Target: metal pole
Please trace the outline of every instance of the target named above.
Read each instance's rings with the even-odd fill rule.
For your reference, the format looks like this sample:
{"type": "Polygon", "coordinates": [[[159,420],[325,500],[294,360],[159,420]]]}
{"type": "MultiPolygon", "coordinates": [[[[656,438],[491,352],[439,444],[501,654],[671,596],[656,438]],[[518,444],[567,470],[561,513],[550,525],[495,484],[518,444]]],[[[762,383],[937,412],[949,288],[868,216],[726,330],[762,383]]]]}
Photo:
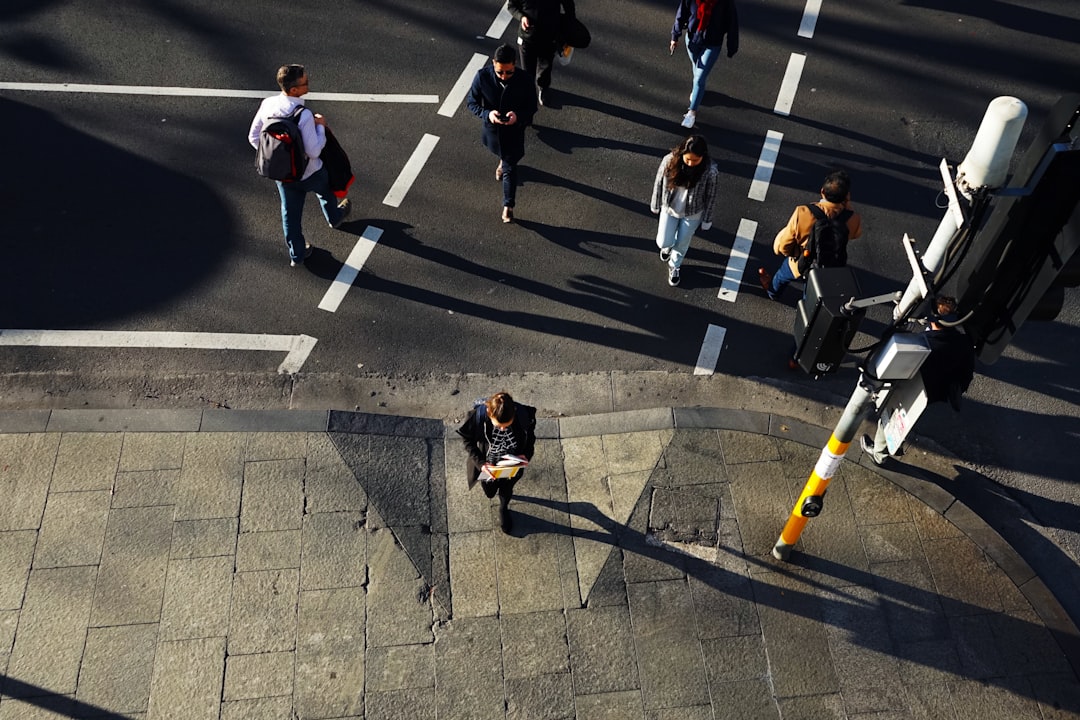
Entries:
{"type": "MultiPolygon", "coordinates": [[[[1027,116],[1027,107],[1020,99],[1004,96],[993,99],[988,106],[972,146],[964,160],[957,168],[956,186],[969,202],[976,193],[999,188],[1004,184],[1010,160],[1027,116]]],[[[931,273],[937,270],[960,223],[954,210],[950,208],[946,212],[922,259],[923,266],[931,273]]],[[[924,298],[913,280],[906,289],[901,300],[893,311],[894,318],[900,318],[912,310],[924,298]]]]}
{"type": "Polygon", "coordinates": [[[884,384],[880,381],[869,378],[864,373],[850,399],[839,422],[831,435],[799,497],[772,551],[773,556],[779,560],[786,561],[809,519],[820,513],[823,503],[823,498],[831,479],[863,422],[873,406],[873,397],[884,384]]]}

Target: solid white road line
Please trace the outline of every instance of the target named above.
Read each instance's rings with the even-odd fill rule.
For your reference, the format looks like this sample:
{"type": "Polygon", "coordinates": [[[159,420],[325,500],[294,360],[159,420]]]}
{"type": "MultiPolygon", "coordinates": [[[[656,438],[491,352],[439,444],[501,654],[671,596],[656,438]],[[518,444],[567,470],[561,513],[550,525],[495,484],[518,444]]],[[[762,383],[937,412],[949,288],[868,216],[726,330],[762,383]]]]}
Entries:
{"type": "Polygon", "coordinates": [[[318,306],[319,309],[335,312],[346,295],[381,236],[382,229],[372,226],[368,226],[355,245],[348,258],[318,306]]]}
{"type": "Polygon", "coordinates": [[[508,8],[507,3],[504,3],[502,7],[486,33],[487,38],[500,39],[511,21],[514,18],[508,8]]]}
{"type": "Polygon", "coordinates": [[[745,272],[750,251],[757,230],[758,222],[742,218],[740,222],[719,293],[717,298],[731,302],[735,302],[745,272]]]}
{"type": "Polygon", "coordinates": [[[288,355],[278,368],[279,374],[293,374],[299,371],[318,339],[305,335],[279,335],[224,333],[112,331],[74,330],[35,330],[7,329],[0,331],[0,346],[159,348],[267,351],[287,351],[288,355]]]}
{"type": "Polygon", "coordinates": [[[392,207],[399,207],[439,140],[439,137],[426,133],[422,138],[383,201],[386,204],[392,207]]]}
{"type": "Polygon", "coordinates": [[[821,0],[807,0],[802,19],[798,33],[798,37],[812,38],[814,33],[821,6],[821,0]]]}
{"type": "Polygon", "coordinates": [[[764,201],[767,193],[784,133],[770,130],[767,133],[748,195],[750,199],[764,201]]]}
{"type": "Polygon", "coordinates": [[[792,53],[785,74],[774,109],[775,113],[784,116],[789,116],[798,87],[805,62],[805,54],[792,53]]]}
{"type": "Polygon", "coordinates": [[[470,88],[477,71],[487,62],[488,57],[477,52],[469,61],[451,90],[447,95],[437,114],[452,118],[457,109],[462,103],[470,88]]]}
{"type": "Polygon", "coordinates": [[[714,374],[716,366],[726,333],[726,328],[717,325],[709,324],[694,371],[693,375],[710,375],[714,374]]]}
{"type": "MultiPolygon", "coordinates": [[[[0,82],[0,90],[83,93],[147,95],[163,96],[214,97],[249,98],[266,98],[274,93],[269,90],[246,90],[203,88],[80,84],[72,83],[30,83],[0,82]]],[[[437,95],[347,93],[311,92],[304,99],[331,101],[356,102],[405,103],[421,103],[434,104],[440,102],[437,95]]]]}

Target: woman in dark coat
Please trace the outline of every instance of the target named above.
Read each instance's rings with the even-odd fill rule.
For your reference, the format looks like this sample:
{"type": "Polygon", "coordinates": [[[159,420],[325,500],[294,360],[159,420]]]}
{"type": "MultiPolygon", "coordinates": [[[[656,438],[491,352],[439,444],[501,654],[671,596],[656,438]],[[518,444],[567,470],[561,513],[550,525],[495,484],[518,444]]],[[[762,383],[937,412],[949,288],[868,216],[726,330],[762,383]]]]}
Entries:
{"type": "Polygon", "coordinates": [[[515,402],[507,392],[500,392],[473,407],[465,423],[456,431],[462,438],[468,457],[466,471],[470,490],[480,479],[482,489],[488,498],[493,498],[497,493],[500,499],[499,518],[502,530],[508,534],[512,528],[512,521],[508,507],[516,483],[521,477],[524,470],[519,471],[513,478],[494,479],[482,476],[487,465],[494,465],[506,455],[515,456],[529,461],[533,454],[536,440],[535,433],[536,413],[535,408],[515,402]]]}
{"type": "Polygon", "coordinates": [[[524,155],[524,130],[531,124],[537,108],[536,93],[531,80],[515,70],[516,50],[510,45],[504,44],[497,49],[490,65],[486,65],[477,72],[466,100],[468,110],[483,120],[482,144],[501,159],[495,171],[496,180],[501,180],[503,189],[503,206],[502,219],[504,223],[512,222],[516,196],[516,166],[524,155]]]}

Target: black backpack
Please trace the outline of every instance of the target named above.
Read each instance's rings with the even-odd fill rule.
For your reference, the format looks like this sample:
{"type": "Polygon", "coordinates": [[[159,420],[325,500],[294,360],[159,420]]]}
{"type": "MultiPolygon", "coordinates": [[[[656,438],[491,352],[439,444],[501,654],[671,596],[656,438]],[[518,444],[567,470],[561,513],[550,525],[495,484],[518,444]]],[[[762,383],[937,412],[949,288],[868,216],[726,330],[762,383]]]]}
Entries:
{"type": "Polygon", "coordinates": [[[299,105],[290,116],[274,117],[268,118],[260,133],[256,159],[256,170],[259,175],[283,182],[294,182],[302,179],[308,160],[298,123],[305,106],[299,105]]]}
{"type": "Polygon", "coordinates": [[[815,221],[803,252],[798,261],[799,274],[805,274],[812,267],[845,267],[847,262],[847,245],[849,238],[849,229],[847,223],[854,211],[846,209],[831,218],[817,205],[811,204],[806,206],[814,217],[815,221]]]}

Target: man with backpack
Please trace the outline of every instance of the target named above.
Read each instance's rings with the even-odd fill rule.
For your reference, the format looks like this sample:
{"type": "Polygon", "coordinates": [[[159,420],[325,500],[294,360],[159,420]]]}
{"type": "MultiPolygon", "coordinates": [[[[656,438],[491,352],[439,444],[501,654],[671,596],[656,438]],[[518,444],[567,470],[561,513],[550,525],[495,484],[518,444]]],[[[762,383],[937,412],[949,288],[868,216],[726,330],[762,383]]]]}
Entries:
{"type": "Polygon", "coordinates": [[[860,216],[850,208],[850,179],[846,171],[838,170],[827,175],[820,191],[821,200],[811,205],[798,205],[787,224],[776,236],[773,246],[774,253],[785,258],[773,276],[763,268],[759,268],[759,281],[770,299],[776,300],[790,282],[803,276],[812,267],[844,267],[847,261],[847,241],[860,237],[862,231],[860,216]]]}
{"type": "Polygon", "coordinates": [[[256,168],[260,175],[275,180],[280,194],[283,229],[292,267],[301,266],[314,249],[305,240],[302,229],[302,215],[307,193],[314,192],[318,197],[329,227],[338,228],[349,214],[351,207],[347,198],[339,202],[331,190],[328,175],[320,156],[326,144],[327,125],[324,117],[306,108],[301,98],[309,92],[309,79],[303,65],[293,64],[279,67],[277,81],[282,93],[264,99],[249,129],[249,142],[257,151],[256,168]]]}

